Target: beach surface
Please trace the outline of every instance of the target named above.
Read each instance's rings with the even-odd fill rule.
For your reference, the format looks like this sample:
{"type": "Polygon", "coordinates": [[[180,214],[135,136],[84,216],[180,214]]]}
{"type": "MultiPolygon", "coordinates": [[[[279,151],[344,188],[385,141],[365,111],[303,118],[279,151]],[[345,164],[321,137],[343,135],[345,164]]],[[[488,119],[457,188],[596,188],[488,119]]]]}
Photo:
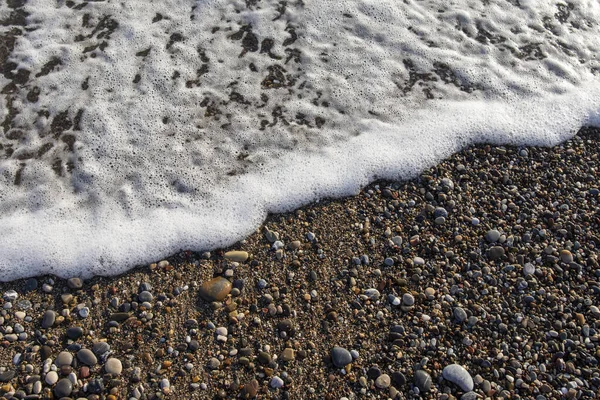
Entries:
{"type": "Polygon", "coordinates": [[[513,399],[596,398],[600,388],[600,285],[599,130],[589,128],[554,148],[477,146],[467,148],[407,182],[376,182],[354,197],[316,202],[289,213],[270,216],[256,232],[232,247],[204,253],[185,251],[117,276],[67,280],[48,275],[0,284],[0,395],[2,399],[83,398],[89,399],[234,398],[285,399],[455,399],[498,398],[513,399]]]}

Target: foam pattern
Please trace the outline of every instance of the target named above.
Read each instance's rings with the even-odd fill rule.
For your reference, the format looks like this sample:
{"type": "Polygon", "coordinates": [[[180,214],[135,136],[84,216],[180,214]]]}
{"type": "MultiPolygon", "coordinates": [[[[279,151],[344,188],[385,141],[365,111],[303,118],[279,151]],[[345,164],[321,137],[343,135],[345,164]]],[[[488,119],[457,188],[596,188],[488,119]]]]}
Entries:
{"type": "Polygon", "coordinates": [[[0,281],[48,273],[66,277],[119,274],[134,266],[164,257],[183,249],[207,250],[232,244],[255,230],[269,212],[283,212],[320,198],[353,194],[373,179],[407,179],[471,143],[553,145],[571,137],[582,124],[600,125],[600,4],[594,0],[571,2],[543,0],[360,0],[332,1],[227,0],[83,1],[14,0],[0,4],[1,37],[0,60],[2,64],[0,121],[0,281]]]}

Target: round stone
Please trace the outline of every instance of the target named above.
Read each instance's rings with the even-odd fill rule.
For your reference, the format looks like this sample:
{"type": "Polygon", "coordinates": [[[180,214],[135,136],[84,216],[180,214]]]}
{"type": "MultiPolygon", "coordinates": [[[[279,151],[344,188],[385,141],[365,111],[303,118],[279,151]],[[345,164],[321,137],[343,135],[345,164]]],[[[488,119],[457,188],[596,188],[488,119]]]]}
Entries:
{"type": "Polygon", "coordinates": [[[433,299],[435,295],[436,292],[434,288],[429,287],[427,288],[426,288],[424,292],[426,297],[429,299],[433,299]]]}
{"type": "Polygon", "coordinates": [[[148,291],[142,291],[138,296],[138,301],[141,302],[152,302],[153,300],[153,294],[148,291]]]}
{"type": "Polygon", "coordinates": [[[276,389],[280,388],[284,386],[284,382],[280,377],[276,376],[274,376],[271,381],[270,384],[271,387],[276,389]]]}
{"type": "Polygon", "coordinates": [[[104,368],[106,372],[106,373],[114,375],[120,375],[122,371],[122,364],[120,360],[116,358],[109,358],[106,362],[104,368]]]}
{"type": "Polygon", "coordinates": [[[421,392],[429,392],[431,388],[432,384],[432,379],[430,375],[426,372],[422,370],[419,370],[415,372],[415,386],[417,386],[421,392]]]}
{"type": "Polygon", "coordinates": [[[499,240],[501,235],[499,231],[495,229],[491,229],[493,230],[490,230],[486,233],[485,238],[489,243],[493,243],[498,241],[499,240]]]}
{"type": "Polygon", "coordinates": [[[387,388],[389,387],[391,383],[391,379],[389,375],[385,374],[381,374],[375,381],[375,385],[379,388],[382,389],[387,388]]]}
{"type": "Polygon", "coordinates": [[[57,381],[58,383],[58,373],[55,371],[50,371],[46,374],[45,381],[46,383],[50,385],[54,385],[57,381]]]}
{"type": "Polygon", "coordinates": [[[403,305],[410,306],[414,305],[415,300],[413,296],[409,293],[405,293],[402,298],[403,305]]]}
{"type": "Polygon", "coordinates": [[[87,349],[82,349],[78,351],[77,356],[78,360],[82,363],[89,366],[93,366],[97,363],[97,359],[93,352],[91,350],[87,349]]]}
{"type": "Polygon", "coordinates": [[[66,334],[68,338],[72,340],[76,340],[82,336],[83,334],[83,329],[80,327],[71,327],[67,329],[66,334]]]}
{"type": "Polygon", "coordinates": [[[104,342],[97,342],[92,346],[92,350],[95,355],[100,356],[106,353],[110,350],[110,346],[108,343],[104,342]]]}
{"type": "Polygon", "coordinates": [[[71,394],[73,386],[71,381],[66,378],[62,378],[57,384],[54,389],[54,393],[56,397],[58,399],[69,396],[71,394]]]}
{"type": "Polygon", "coordinates": [[[209,302],[220,301],[224,300],[231,291],[232,285],[230,281],[222,277],[216,277],[212,279],[203,283],[199,291],[200,296],[205,300],[209,302]]]}
{"type": "Polygon", "coordinates": [[[332,349],[331,356],[333,364],[338,368],[342,368],[351,363],[352,361],[352,356],[349,351],[344,348],[336,346],[332,349]]]}
{"type": "Polygon", "coordinates": [[[64,351],[59,353],[55,361],[55,364],[59,367],[72,365],[71,364],[73,360],[73,357],[71,353],[64,351]]]}
{"type": "Polygon", "coordinates": [[[67,280],[67,286],[71,289],[76,290],[81,289],[83,285],[83,281],[79,278],[78,277],[74,277],[67,280]]]}
{"type": "Polygon", "coordinates": [[[488,251],[488,255],[491,260],[497,260],[503,257],[505,253],[505,251],[503,247],[499,246],[492,246],[488,251]]]}
{"type": "Polygon", "coordinates": [[[568,250],[562,250],[560,253],[560,258],[562,262],[568,264],[574,261],[574,259],[572,253],[568,250]]]}
{"type": "Polygon", "coordinates": [[[18,294],[16,291],[12,290],[7,290],[4,294],[3,296],[6,301],[13,302],[18,298],[18,294]]]}
{"type": "Polygon", "coordinates": [[[523,268],[523,272],[524,276],[526,276],[531,275],[535,273],[535,267],[534,265],[530,263],[526,263],[523,268]]]}
{"type": "Polygon", "coordinates": [[[472,391],[474,387],[474,383],[472,378],[465,368],[457,364],[452,364],[445,367],[442,372],[443,378],[455,384],[460,387],[463,391],[467,392],[472,391]]]}

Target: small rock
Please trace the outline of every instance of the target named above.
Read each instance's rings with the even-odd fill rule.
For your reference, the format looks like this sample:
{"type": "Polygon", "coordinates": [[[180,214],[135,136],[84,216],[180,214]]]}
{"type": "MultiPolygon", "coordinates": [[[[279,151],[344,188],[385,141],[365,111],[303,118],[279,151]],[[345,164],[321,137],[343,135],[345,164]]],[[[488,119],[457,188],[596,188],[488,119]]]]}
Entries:
{"type": "Polygon", "coordinates": [[[56,313],[52,310],[47,310],[44,314],[42,319],[42,323],[41,325],[43,329],[47,329],[53,326],[56,318],[56,313]]]}
{"type": "Polygon", "coordinates": [[[72,354],[68,352],[64,351],[59,353],[55,361],[55,363],[59,368],[63,366],[68,366],[72,364],[73,358],[72,354]]]}
{"type": "Polygon", "coordinates": [[[464,322],[468,317],[467,313],[466,312],[463,308],[459,307],[455,307],[453,311],[453,314],[456,320],[460,323],[464,322]]]}
{"type": "Polygon", "coordinates": [[[244,387],[242,391],[242,398],[250,399],[255,397],[258,393],[259,388],[259,384],[257,380],[256,379],[252,379],[244,385],[244,387]]]}
{"type": "Polygon", "coordinates": [[[352,357],[349,351],[343,348],[337,346],[332,349],[331,356],[333,364],[338,368],[342,368],[351,363],[352,361],[352,357]]]}
{"type": "Polygon", "coordinates": [[[109,358],[106,362],[104,368],[106,372],[107,373],[113,375],[120,375],[122,371],[122,364],[120,360],[116,358],[109,358]]]}
{"type": "Polygon", "coordinates": [[[574,258],[572,254],[569,250],[562,250],[560,253],[560,258],[562,262],[568,264],[574,261],[574,258]]]}
{"type": "Polygon", "coordinates": [[[243,251],[229,251],[224,254],[225,259],[235,262],[244,262],[249,258],[249,254],[247,252],[243,251]]]}
{"type": "Polygon", "coordinates": [[[46,374],[45,378],[45,382],[50,385],[54,385],[57,381],[58,383],[58,373],[55,371],[50,371],[46,374]]]}
{"type": "Polygon", "coordinates": [[[283,381],[280,377],[276,376],[274,376],[271,380],[270,385],[271,387],[276,389],[280,388],[284,386],[284,382],[283,381]]]}
{"type": "Polygon", "coordinates": [[[491,229],[493,230],[490,230],[486,233],[485,238],[489,243],[493,243],[498,241],[499,240],[501,235],[499,231],[495,229],[491,229]]]}
{"type": "Polygon", "coordinates": [[[77,290],[81,289],[83,286],[83,282],[80,278],[76,277],[75,277],[67,280],[67,285],[70,289],[77,290]]]}
{"type": "Polygon", "coordinates": [[[409,293],[405,293],[402,298],[402,302],[407,306],[411,306],[414,305],[415,300],[413,296],[409,293]]]}
{"type": "Polygon", "coordinates": [[[199,293],[201,297],[205,300],[209,302],[220,301],[224,300],[231,291],[232,285],[230,281],[222,277],[217,277],[205,282],[204,282],[200,288],[199,293]]]}
{"type": "Polygon", "coordinates": [[[97,359],[93,352],[91,350],[87,349],[82,349],[78,351],[77,355],[77,359],[82,363],[88,366],[93,366],[97,364],[97,359]]]}
{"type": "Polygon", "coordinates": [[[375,383],[376,386],[381,389],[387,388],[391,385],[391,380],[390,376],[386,374],[383,374],[376,378],[375,383]]]}
{"type": "Polygon", "coordinates": [[[423,370],[417,370],[415,373],[415,384],[419,389],[422,392],[429,392],[431,388],[432,384],[432,379],[430,375],[426,372],[423,370]]]}
{"type": "Polygon", "coordinates": [[[474,383],[472,378],[465,368],[457,364],[452,364],[444,367],[442,374],[445,379],[455,384],[460,387],[463,391],[468,392],[473,390],[474,383]]]}
{"type": "Polygon", "coordinates": [[[71,381],[66,378],[62,378],[57,384],[54,388],[54,393],[56,397],[58,399],[66,397],[70,395],[72,391],[73,386],[71,381]]]}
{"type": "Polygon", "coordinates": [[[71,327],[67,329],[66,334],[68,338],[72,340],[76,340],[82,336],[83,334],[83,329],[80,327],[74,326],[76,327],[71,327]]]}

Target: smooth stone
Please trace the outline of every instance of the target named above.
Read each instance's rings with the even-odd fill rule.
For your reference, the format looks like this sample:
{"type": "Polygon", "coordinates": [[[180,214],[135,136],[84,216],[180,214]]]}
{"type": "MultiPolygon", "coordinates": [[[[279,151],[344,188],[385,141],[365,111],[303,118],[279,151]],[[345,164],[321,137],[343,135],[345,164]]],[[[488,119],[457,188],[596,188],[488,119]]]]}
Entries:
{"type": "Polygon", "coordinates": [[[524,276],[526,276],[531,275],[535,273],[535,267],[534,265],[530,263],[526,263],[523,268],[523,272],[524,276]]]}
{"type": "Polygon", "coordinates": [[[76,277],[75,277],[67,280],[67,285],[70,289],[77,290],[82,288],[83,286],[83,282],[80,278],[76,277]]]}
{"type": "Polygon", "coordinates": [[[463,400],[477,400],[478,398],[478,394],[472,391],[470,391],[468,392],[463,394],[460,399],[463,400]]]}
{"type": "Polygon", "coordinates": [[[249,256],[248,252],[242,251],[229,251],[224,254],[225,259],[226,259],[233,262],[245,262],[249,257],[249,256]]]}
{"type": "Polygon", "coordinates": [[[106,362],[104,368],[106,372],[106,373],[114,375],[120,375],[122,371],[122,364],[120,360],[116,358],[109,358],[106,362]]]}
{"type": "Polygon", "coordinates": [[[333,364],[338,368],[342,368],[351,363],[352,361],[352,357],[349,351],[343,348],[337,346],[332,349],[331,356],[333,364]]]}
{"type": "Polygon", "coordinates": [[[54,385],[58,380],[59,379],[58,374],[56,371],[50,371],[46,374],[45,378],[45,382],[50,385],[54,385]]]}
{"type": "Polygon", "coordinates": [[[220,301],[224,300],[231,291],[232,285],[230,281],[222,277],[216,277],[212,279],[203,283],[199,291],[200,296],[205,300],[209,302],[220,301]]]}
{"type": "Polygon", "coordinates": [[[285,348],[280,357],[280,359],[284,361],[285,362],[293,361],[295,357],[295,353],[293,349],[291,348],[285,348]]]}
{"type": "Polygon", "coordinates": [[[124,321],[130,318],[131,316],[132,315],[126,312],[117,312],[119,313],[115,313],[111,314],[110,319],[109,317],[110,321],[112,321],[119,322],[119,323],[124,321]]]}
{"type": "Polygon", "coordinates": [[[413,296],[409,293],[405,293],[402,298],[402,301],[405,305],[410,306],[414,305],[415,300],[413,296]]]}
{"type": "Polygon", "coordinates": [[[488,251],[488,257],[492,260],[497,260],[503,257],[505,253],[505,251],[503,247],[499,246],[492,246],[488,251]]]}
{"type": "Polygon", "coordinates": [[[461,323],[465,321],[468,317],[468,316],[466,312],[463,308],[459,307],[457,307],[453,309],[453,314],[456,320],[461,323]]]}
{"type": "Polygon", "coordinates": [[[82,336],[83,334],[83,329],[80,327],[71,327],[67,329],[66,334],[68,338],[72,340],[76,340],[82,336]]]}
{"type": "Polygon", "coordinates": [[[491,229],[493,230],[490,230],[486,233],[485,238],[489,243],[493,243],[498,241],[499,240],[501,235],[499,231],[495,229],[491,229]]]}
{"type": "Polygon", "coordinates": [[[381,389],[387,388],[391,385],[391,380],[390,376],[386,374],[383,374],[376,378],[375,383],[376,386],[381,389]]]}
{"type": "Polygon", "coordinates": [[[56,317],[56,313],[52,310],[48,310],[44,313],[42,321],[42,328],[45,329],[52,327],[55,321],[56,317]]]}
{"type": "Polygon", "coordinates": [[[442,374],[445,379],[455,384],[460,387],[463,391],[467,392],[472,391],[474,387],[474,383],[472,378],[465,368],[457,364],[452,364],[444,367],[442,374]]]}
{"type": "Polygon", "coordinates": [[[16,374],[17,373],[13,370],[10,370],[0,373],[0,382],[4,382],[2,383],[8,382],[14,378],[16,374]]]}
{"type": "Polygon", "coordinates": [[[93,366],[98,363],[97,362],[97,358],[91,350],[87,349],[82,349],[78,351],[77,355],[77,359],[80,361],[84,364],[89,366],[93,366]]]}
{"type": "Polygon", "coordinates": [[[18,294],[16,291],[12,290],[8,290],[4,293],[3,297],[6,301],[13,302],[18,298],[18,294]]]}
{"type": "Polygon", "coordinates": [[[68,352],[64,351],[59,353],[55,361],[55,363],[58,367],[67,366],[71,365],[73,360],[73,355],[68,352]]]}
{"type": "Polygon", "coordinates": [[[60,399],[61,398],[69,396],[71,394],[73,386],[72,382],[68,379],[66,378],[62,378],[57,384],[54,389],[55,396],[60,399]]]}
{"type": "Polygon", "coordinates": [[[404,374],[402,372],[398,371],[399,372],[393,372],[391,376],[395,386],[398,388],[406,384],[406,378],[404,374]]]}
{"type": "Polygon", "coordinates": [[[260,387],[258,382],[256,379],[252,379],[252,380],[246,383],[242,391],[242,398],[254,398],[258,393],[260,387]]]}
{"type": "Polygon", "coordinates": [[[154,297],[153,296],[149,291],[142,291],[138,296],[138,300],[140,303],[147,302],[152,302],[154,297]]]}
{"type": "Polygon", "coordinates": [[[569,250],[561,250],[560,254],[560,258],[562,262],[568,264],[574,261],[574,258],[572,254],[569,250]]]}
{"type": "Polygon", "coordinates": [[[284,382],[280,377],[276,376],[274,376],[271,381],[270,384],[271,387],[276,389],[280,388],[284,386],[284,382]]]}
{"type": "Polygon", "coordinates": [[[429,392],[431,388],[432,384],[432,379],[430,375],[426,372],[423,370],[417,370],[415,373],[415,384],[419,389],[420,391],[425,392],[429,392]]]}

